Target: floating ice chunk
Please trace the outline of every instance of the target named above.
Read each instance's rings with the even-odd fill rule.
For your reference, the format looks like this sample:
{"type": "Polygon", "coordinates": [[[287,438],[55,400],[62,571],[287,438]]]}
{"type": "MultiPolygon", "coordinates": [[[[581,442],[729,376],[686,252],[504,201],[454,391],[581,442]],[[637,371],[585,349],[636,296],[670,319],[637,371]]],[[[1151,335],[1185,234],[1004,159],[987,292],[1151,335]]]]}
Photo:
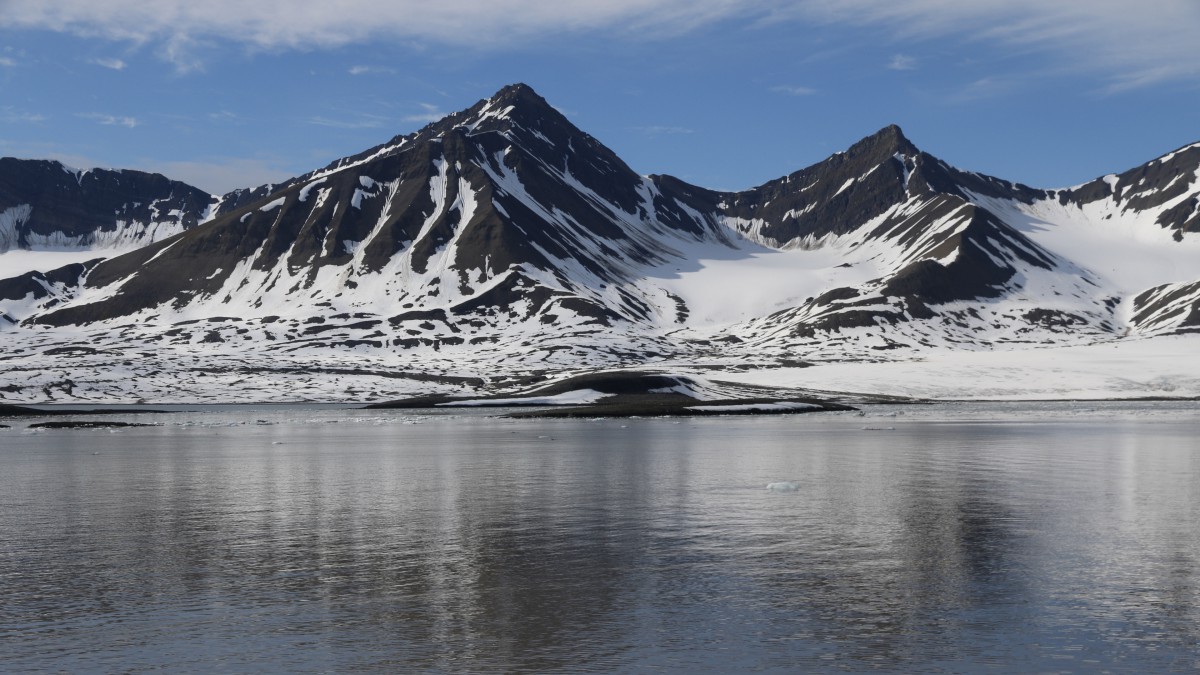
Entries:
{"type": "Polygon", "coordinates": [[[801,488],[798,483],[787,481],[782,481],[780,482],[775,482],[769,483],[766,487],[767,490],[777,492],[792,492],[797,491],[801,488]]]}

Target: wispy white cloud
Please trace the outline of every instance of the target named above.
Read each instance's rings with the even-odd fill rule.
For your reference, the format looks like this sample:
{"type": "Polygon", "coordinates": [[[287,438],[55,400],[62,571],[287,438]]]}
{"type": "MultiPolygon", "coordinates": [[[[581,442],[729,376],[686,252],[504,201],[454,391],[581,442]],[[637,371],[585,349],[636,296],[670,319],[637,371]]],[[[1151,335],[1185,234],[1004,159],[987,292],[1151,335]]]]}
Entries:
{"type": "Polygon", "coordinates": [[[770,88],[772,92],[797,96],[808,96],[818,93],[816,89],[810,87],[791,85],[779,85],[770,88]]]}
{"type": "Polygon", "coordinates": [[[721,18],[738,15],[745,10],[760,14],[757,6],[771,4],[772,0],[746,0],[744,8],[727,0],[611,0],[596,2],[460,0],[443,4],[417,0],[264,0],[248,3],[243,0],[157,0],[151,3],[140,0],[54,0],[8,0],[0,25],[9,28],[37,28],[142,43],[185,35],[195,38],[232,40],[267,48],[329,48],[373,38],[400,38],[479,46],[519,43],[554,30],[576,32],[600,29],[679,34],[721,18]]]}
{"type": "Polygon", "coordinates": [[[1062,66],[1107,77],[1115,88],[1131,88],[1169,81],[1200,80],[1200,59],[1196,59],[1195,36],[1200,34],[1200,3],[1195,0],[1143,0],[1134,7],[1126,0],[737,0],[609,0],[597,2],[461,0],[439,3],[417,0],[263,0],[248,3],[244,0],[104,0],[6,0],[0,26],[6,29],[42,29],[158,46],[160,54],[182,73],[202,69],[201,54],[219,44],[233,42],[264,49],[320,49],[377,39],[431,42],[476,48],[503,48],[550,36],[600,31],[650,37],[679,35],[717,21],[783,21],[871,26],[906,40],[941,39],[984,42],[1038,54],[1062,66]]]}
{"type": "Polygon", "coordinates": [[[972,81],[950,96],[951,101],[961,103],[967,103],[980,100],[995,98],[1009,94],[1021,86],[1020,79],[1009,77],[989,76],[972,81]]]}
{"type": "Polygon", "coordinates": [[[126,116],[117,116],[101,113],[77,113],[76,116],[80,118],[94,121],[101,125],[112,126],[123,126],[131,129],[140,125],[141,121],[134,117],[126,116]]]}
{"type": "Polygon", "coordinates": [[[106,68],[119,71],[124,69],[128,66],[126,62],[117,58],[94,58],[89,60],[89,63],[106,68]]]}
{"type": "MultiPolygon", "coordinates": [[[[191,73],[204,71],[205,65],[201,53],[208,45],[206,41],[198,39],[190,33],[175,31],[163,37],[160,52],[161,57],[174,66],[177,74],[184,75],[191,73]]],[[[138,37],[138,42],[147,41],[151,37],[138,37]]]]}
{"type": "Polygon", "coordinates": [[[387,67],[360,65],[355,65],[348,69],[348,73],[352,75],[379,74],[395,74],[397,70],[387,67]]]}
{"type": "Polygon", "coordinates": [[[383,127],[387,121],[387,118],[374,115],[360,115],[352,118],[342,119],[338,119],[321,116],[311,117],[306,120],[308,124],[327,127],[343,129],[355,129],[378,128],[383,127]]]}
{"type": "Polygon", "coordinates": [[[1193,0],[1143,0],[1135,6],[1124,0],[933,0],[803,0],[791,3],[775,3],[769,13],[777,20],[803,20],[880,27],[903,41],[941,39],[999,45],[1009,50],[1039,55],[1053,68],[1094,74],[1109,80],[1114,89],[1139,87],[1170,81],[1200,81],[1200,59],[1196,59],[1196,35],[1200,33],[1200,3],[1193,0]]]}
{"type": "Polygon", "coordinates": [[[18,65],[18,62],[14,59],[10,57],[0,56],[0,67],[14,67],[18,65]]]}
{"type": "Polygon", "coordinates": [[[895,54],[887,65],[887,69],[898,71],[906,71],[915,70],[917,62],[915,58],[904,54],[895,54]]]}
{"type": "Polygon", "coordinates": [[[0,122],[12,124],[23,123],[40,123],[47,119],[43,114],[33,113],[17,109],[11,106],[4,106],[0,108],[0,122]]]}
{"type": "Polygon", "coordinates": [[[403,117],[403,121],[410,122],[422,122],[426,123],[435,122],[445,117],[448,114],[442,111],[437,105],[426,103],[417,103],[418,107],[423,111],[403,117]]]}
{"type": "Polygon", "coordinates": [[[635,127],[636,130],[648,136],[675,135],[695,134],[695,130],[687,127],[666,125],[654,125],[650,126],[635,127]]]}
{"type": "Polygon", "coordinates": [[[255,158],[214,157],[191,161],[159,161],[146,159],[135,162],[137,166],[132,168],[159,173],[211,192],[221,194],[240,188],[252,187],[268,183],[279,183],[299,173],[286,167],[279,161],[255,158]]]}

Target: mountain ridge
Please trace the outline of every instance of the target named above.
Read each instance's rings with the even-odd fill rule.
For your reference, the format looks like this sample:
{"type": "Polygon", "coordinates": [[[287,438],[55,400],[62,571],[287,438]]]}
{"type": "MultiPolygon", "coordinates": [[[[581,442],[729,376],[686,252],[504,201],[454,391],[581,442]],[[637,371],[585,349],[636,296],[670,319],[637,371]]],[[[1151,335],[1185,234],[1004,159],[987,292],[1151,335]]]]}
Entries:
{"type": "Polygon", "coordinates": [[[640,176],[603,144],[580,130],[529,87],[518,83],[421,129],[282,183],[232,193],[205,206],[208,217],[175,234],[106,260],[0,280],[0,329],[43,346],[79,333],[119,351],[141,345],[214,354],[247,349],[243,364],[287,353],[404,361],[409,367],[507,373],[524,370],[628,366],[665,360],[728,367],[809,360],[903,358],[938,349],[993,350],[1096,343],[1200,330],[1199,144],[1187,145],[1136,168],[1066,189],[1044,190],[958,169],[919,149],[893,124],[829,158],[751,189],[734,192],[709,190],[666,175],[640,176]]]}

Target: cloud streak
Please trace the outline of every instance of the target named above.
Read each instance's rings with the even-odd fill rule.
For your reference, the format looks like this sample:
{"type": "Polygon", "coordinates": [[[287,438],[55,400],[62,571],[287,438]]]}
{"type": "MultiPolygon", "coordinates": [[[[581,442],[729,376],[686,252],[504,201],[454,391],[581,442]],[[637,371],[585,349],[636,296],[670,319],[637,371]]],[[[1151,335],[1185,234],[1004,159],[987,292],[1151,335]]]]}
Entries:
{"type": "Polygon", "coordinates": [[[99,124],[107,126],[123,126],[131,129],[141,125],[141,121],[134,117],[126,116],[117,116],[101,113],[77,113],[77,117],[97,122],[99,124]]]}
{"type": "Polygon", "coordinates": [[[403,121],[428,123],[435,122],[445,117],[448,113],[441,111],[439,107],[433,104],[425,103],[416,104],[421,108],[422,112],[408,115],[403,118],[403,121]]]}
{"type": "MultiPolygon", "coordinates": [[[[579,0],[457,0],[451,3],[430,3],[425,0],[341,0],[335,4],[324,0],[207,0],[201,4],[192,0],[106,0],[100,3],[93,0],[9,0],[0,21],[2,27],[42,29],[140,43],[177,38],[228,39],[273,49],[284,48],[335,47],[374,38],[408,38],[460,45],[516,44],[549,31],[570,32],[620,28],[629,31],[667,31],[678,34],[742,11],[727,0],[608,0],[604,3],[579,0]]],[[[763,2],[748,0],[749,9],[763,2]]]]}
{"type": "Polygon", "coordinates": [[[48,119],[43,115],[20,110],[9,106],[2,106],[0,109],[0,122],[12,124],[29,123],[40,123],[48,119]]]}
{"type": "Polygon", "coordinates": [[[119,71],[124,70],[127,66],[126,62],[120,59],[114,58],[95,58],[89,60],[89,63],[109,69],[119,71]]]}
{"type": "Polygon", "coordinates": [[[165,174],[169,177],[217,194],[226,193],[235,189],[252,187],[268,183],[281,182],[299,173],[286,168],[276,161],[252,158],[214,157],[195,161],[158,161],[146,159],[136,162],[138,169],[165,174]]]}
{"type": "Polygon", "coordinates": [[[772,92],[791,95],[794,96],[807,96],[816,94],[817,90],[810,87],[790,85],[779,85],[771,88],[772,92]]]}
{"type": "Polygon", "coordinates": [[[902,54],[895,54],[887,66],[888,69],[898,71],[910,71],[916,69],[916,59],[910,56],[902,54]]]}
{"type": "Polygon", "coordinates": [[[1124,0],[972,0],[968,2],[956,0],[809,0],[774,9],[771,15],[776,22],[797,19],[883,28],[899,40],[951,39],[1000,46],[1011,52],[1037,54],[1047,59],[1056,68],[1099,75],[1109,81],[1111,92],[1171,81],[1200,81],[1200,59],[1195,58],[1196,35],[1200,33],[1200,4],[1192,0],[1144,0],[1135,7],[1124,0]]]}
{"type": "Polygon", "coordinates": [[[322,116],[312,117],[306,120],[308,124],[319,126],[342,129],[359,129],[380,128],[384,126],[387,120],[383,117],[368,115],[364,115],[351,119],[335,119],[322,116]]]}
{"type": "Polygon", "coordinates": [[[38,29],[158,46],[159,54],[183,73],[201,69],[204,48],[229,41],[270,50],[330,48],[377,39],[402,39],[487,49],[519,45],[538,39],[597,31],[636,36],[675,36],[721,21],[822,23],[871,27],[905,40],[948,39],[982,43],[1039,54],[1069,69],[1106,76],[1114,91],[1170,81],[1200,81],[1200,59],[1195,59],[1195,36],[1200,34],[1200,4],[1193,0],[1143,0],[1134,8],[1125,0],[841,0],[559,0],[457,0],[451,3],[430,3],[425,0],[264,0],[248,3],[243,0],[157,0],[151,3],[140,0],[7,0],[0,24],[5,29],[38,29]]]}
{"type": "Polygon", "coordinates": [[[361,65],[356,65],[349,68],[347,72],[351,75],[382,74],[395,74],[396,72],[393,68],[361,65]]]}
{"type": "Polygon", "coordinates": [[[667,125],[653,125],[649,126],[635,127],[636,130],[648,136],[653,137],[665,135],[685,135],[695,133],[695,130],[687,127],[667,125]]]}

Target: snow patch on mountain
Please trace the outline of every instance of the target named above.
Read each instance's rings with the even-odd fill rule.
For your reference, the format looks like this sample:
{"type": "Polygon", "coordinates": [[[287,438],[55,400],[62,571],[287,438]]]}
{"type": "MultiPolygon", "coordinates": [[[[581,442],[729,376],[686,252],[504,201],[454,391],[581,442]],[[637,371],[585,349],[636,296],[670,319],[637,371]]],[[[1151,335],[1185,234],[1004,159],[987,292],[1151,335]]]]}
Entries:
{"type": "Polygon", "coordinates": [[[298,198],[299,202],[306,202],[312,189],[326,182],[327,177],[323,177],[309,182],[304,186],[299,193],[298,198]]]}
{"type": "Polygon", "coordinates": [[[1176,240],[1172,232],[1157,223],[1158,214],[1187,198],[1181,197],[1170,201],[1159,208],[1147,211],[1124,210],[1115,200],[1101,200],[1080,206],[1072,203],[1064,204],[1053,198],[1042,199],[1029,204],[972,194],[973,199],[1048,250],[1057,252],[1093,273],[1116,293],[1135,293],[1163,283],[1200,280],[1200,236],[1191,236],[1176,240]]]}

